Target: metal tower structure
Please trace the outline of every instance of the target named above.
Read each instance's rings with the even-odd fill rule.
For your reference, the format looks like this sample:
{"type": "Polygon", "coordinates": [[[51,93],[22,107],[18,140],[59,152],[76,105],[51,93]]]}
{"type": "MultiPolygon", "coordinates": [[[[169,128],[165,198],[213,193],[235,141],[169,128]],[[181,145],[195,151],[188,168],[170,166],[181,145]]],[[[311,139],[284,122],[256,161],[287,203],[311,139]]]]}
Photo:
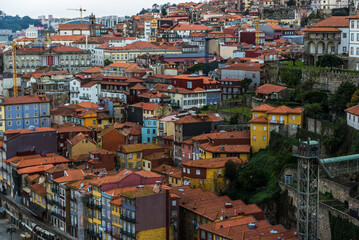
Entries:
{"type": "Polygon", "coordinates": [[[299,142],[298,151],[292,155],[298,157],[298,167],[297,172],[298,176],[297,187],[297,232],[300,239],[305,240],[318,240],[318,226],[319,204],[319,167],[320,149],[320,145],[318,141],[311,141],[308,137],[307,141],[299,142]]]}

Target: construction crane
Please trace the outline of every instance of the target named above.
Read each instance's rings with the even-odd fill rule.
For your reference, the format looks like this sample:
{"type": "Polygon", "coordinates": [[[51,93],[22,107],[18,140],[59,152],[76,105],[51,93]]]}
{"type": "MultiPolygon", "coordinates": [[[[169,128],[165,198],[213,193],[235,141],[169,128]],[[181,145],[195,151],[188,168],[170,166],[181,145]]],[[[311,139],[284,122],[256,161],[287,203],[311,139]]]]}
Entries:
{"type": "Polygon", "coordinates": [[[18,46],[16,42],[17,41],[13,41],[11,45],[12,49],[13,65],[13,93],[14,97],[17,97],[18,95],[17,80],[17,76],[16,59],[16,49],[18,46]]]}
{"type": "Polygon", "coordinates": [[[83,12],[87,11],[85,10],[87,9],[83,9],[81,6],[79,9],[66,9],[68,10],[79,11],[80,13],[80,19],[82,25],[83,22],[83,12]]]}

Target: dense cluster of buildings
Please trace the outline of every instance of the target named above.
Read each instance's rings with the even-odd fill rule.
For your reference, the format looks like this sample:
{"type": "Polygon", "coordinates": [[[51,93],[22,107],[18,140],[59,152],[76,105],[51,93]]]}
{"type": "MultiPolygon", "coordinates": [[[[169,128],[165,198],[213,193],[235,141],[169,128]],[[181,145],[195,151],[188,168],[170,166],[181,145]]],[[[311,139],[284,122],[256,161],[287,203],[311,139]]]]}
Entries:
{"type": "MultiPolygon", "coordinates": [[[[226,163],[230,161],[245,167],[253,154],[267,148],[273,131],[294,135],[303,125],[304,107],[272,106],[271,101],[290,98],[291,88],[266,83],[264,76],[267,72],[266,63],[283,61],[288,53],[303,54],[304,64],[313,65],[325,54],[335,54],[344,58],[344,67],[358,70],[359,48],[359,16],[331,17],[303,29],[298,28],[298,19],[260,19],[258,8],[269,8],[287,4],[287,1],[226,1],[220,0],[200,3],[189,2],[165,7],[165,11],[155,11],[124,18],[111,17],[98,19],[92,14],[83,21],[55,21],[43,18],[44,22],[56,28],[56,33],[41,33],[32,25],[26,31],[26,36],[17,39],[16,60],[9,46],[1,48],[0,69],[3,73],[0,82],[0,212],[6,212],[15,223],[21,224],[34,239],[125,239],[191,239],[212,240],[259,239],[299,239],[296,230],[287,230],[281,225],[272,225],[267,221],[263,210],[255,204],[249,204],[221,195],[230,185],[225,173],[226,163]],[[242,130],[228,124],[229,120],[219,113],[221,102],[240,98],[248,91],[252,91],[253,99],[267,103],[252,107],[248,123],[242,130]],[[13,61],[18,74],[17,88],[12,85],[13,61]]],[[[356,107],[347,109],[347,124],[359,129],[359,111],[356,107]]],[[[332,5],[317,1],[317,9],[331,9],[332,5]]]]}

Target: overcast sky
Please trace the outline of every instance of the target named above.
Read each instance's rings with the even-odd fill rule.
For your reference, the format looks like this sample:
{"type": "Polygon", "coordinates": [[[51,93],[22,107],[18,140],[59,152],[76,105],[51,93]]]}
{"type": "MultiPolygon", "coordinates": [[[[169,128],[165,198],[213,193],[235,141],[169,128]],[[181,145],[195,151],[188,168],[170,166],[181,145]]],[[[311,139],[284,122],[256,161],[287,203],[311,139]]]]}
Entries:
{"type": "Polygon", "coordinates": [[[97,16],[119,15],[117,16],[133,15],[139,12],[143,8],[150,8],[154,3],[161,4],[168,2],[173,3],[187,2],[184,0],[111,0],[41,0],[0,0],[3,4],[0,5],[0,9],[9,15],[29,16],[35,18],[41,15],[52,15],[56,18],[63,17],[67,17],[74,18],[79,17],[79,12],[66,10],[68,8],[79,8],[80,6],[87,10],[85,16],[89,15],[92,11],[97,16]]]}

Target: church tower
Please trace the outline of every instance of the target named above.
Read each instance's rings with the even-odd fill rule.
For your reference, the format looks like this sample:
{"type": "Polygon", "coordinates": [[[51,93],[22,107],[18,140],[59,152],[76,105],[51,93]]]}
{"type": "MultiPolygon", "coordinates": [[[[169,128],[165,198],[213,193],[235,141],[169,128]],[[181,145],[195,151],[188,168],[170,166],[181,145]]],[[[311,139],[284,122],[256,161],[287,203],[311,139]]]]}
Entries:
{"type": "Polygon", "coordinates": [[[91,15],[89,17],[89,21],[90,33],[90,37],[92,37],[96,36],[96,19],[94,14],[92,12],[91,15]]]}

